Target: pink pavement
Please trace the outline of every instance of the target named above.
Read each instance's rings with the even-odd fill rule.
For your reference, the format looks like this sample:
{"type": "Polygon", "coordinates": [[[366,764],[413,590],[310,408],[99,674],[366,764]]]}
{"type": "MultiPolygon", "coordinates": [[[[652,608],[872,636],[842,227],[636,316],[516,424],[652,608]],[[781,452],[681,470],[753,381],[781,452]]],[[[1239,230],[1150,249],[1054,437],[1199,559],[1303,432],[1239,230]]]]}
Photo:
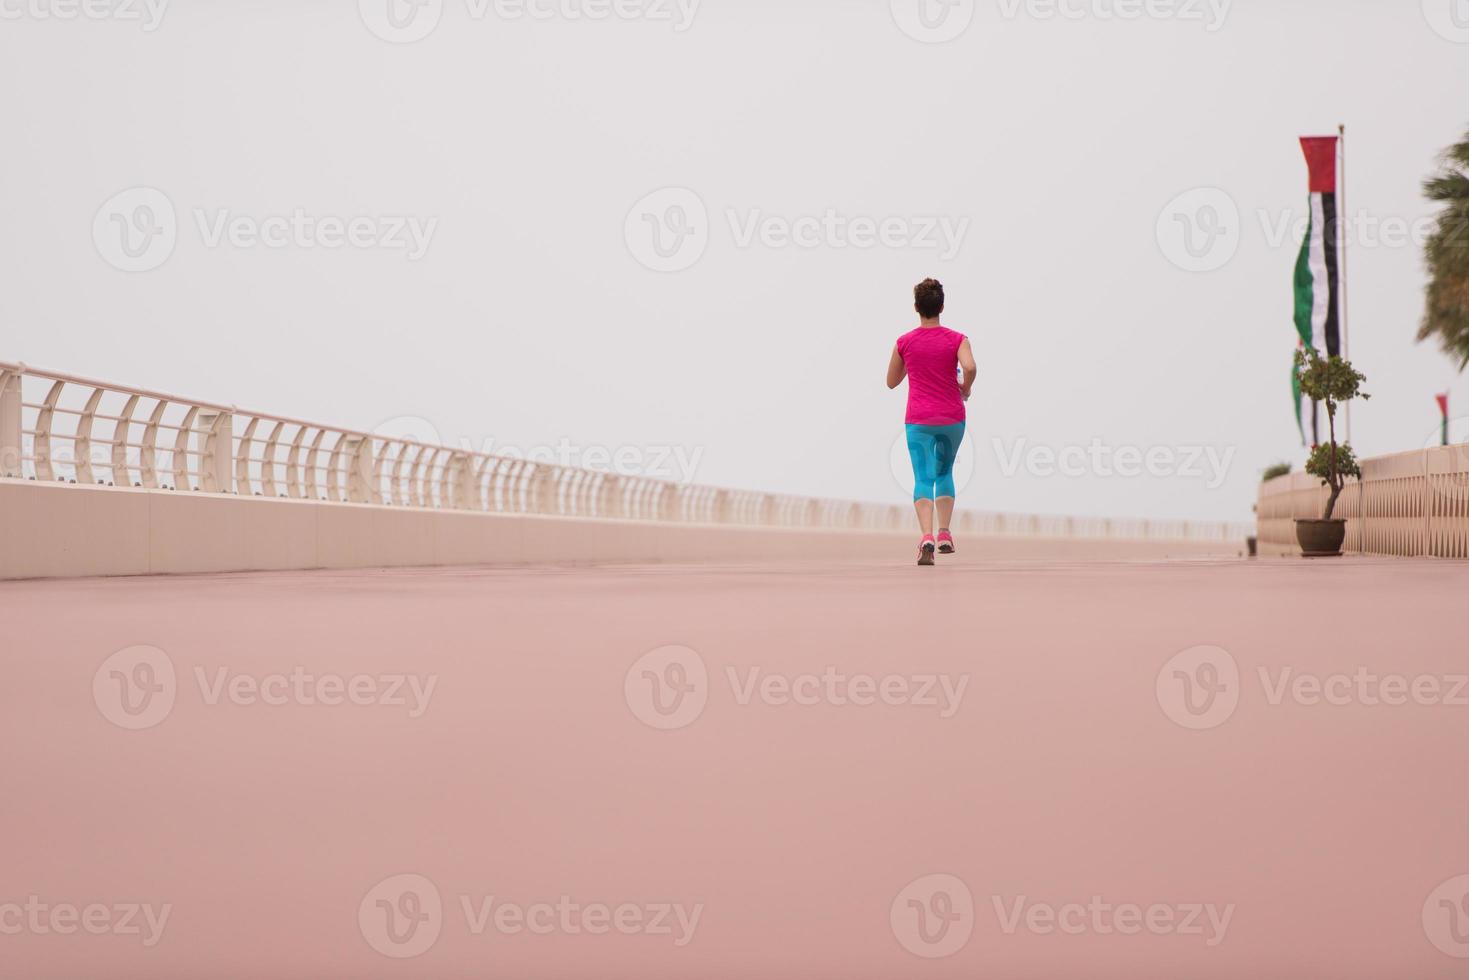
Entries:
{"type": "Polygon", "coordinates": [[[1457,876],[1469,874],[1469,711],[1452,679],[1467,672],[1462,607],[1469,579],[1466,563],[1358,558],[1333,562],[998,560],[964,552],[931,570],[890,563],[313,572],[1,583],[5,788],[0,813],[0,976],[11,978],[773,978],[1429,978],[1462,976],[1469,938],[1457,876]]]}

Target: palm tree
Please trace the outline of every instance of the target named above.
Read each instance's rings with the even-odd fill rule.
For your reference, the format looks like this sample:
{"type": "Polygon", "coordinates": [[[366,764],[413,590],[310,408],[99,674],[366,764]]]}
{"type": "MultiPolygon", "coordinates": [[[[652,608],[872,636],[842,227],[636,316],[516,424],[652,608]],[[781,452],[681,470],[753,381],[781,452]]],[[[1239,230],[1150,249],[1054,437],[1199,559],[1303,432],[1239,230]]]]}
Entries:
{"type": "Polygon", "coordinates": [[[1418,339],[1436,338],[1445,352],[1459,361],[1461,371],[1469,362],[1469,133],[1464,139],[1443,153],[1440,172],[1424,182],[1424,193],[1430,199],[1443,205],[1435,229],[1425,245],[1425,256],[1431,278],[1426,291],[1426,308],[1418,339]]]}

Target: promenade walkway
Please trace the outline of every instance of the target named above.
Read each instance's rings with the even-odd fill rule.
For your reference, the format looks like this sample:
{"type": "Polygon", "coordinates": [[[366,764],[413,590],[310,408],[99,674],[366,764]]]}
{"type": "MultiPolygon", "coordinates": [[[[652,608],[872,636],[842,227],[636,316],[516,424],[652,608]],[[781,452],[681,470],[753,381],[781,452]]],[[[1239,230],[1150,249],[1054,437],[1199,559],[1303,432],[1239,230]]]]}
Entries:
{"type": "Polygon", "coordinates": [[[276,978],[513,977],[1167,978],[1461,976],[1469,935],[1458,876],[1469,874],[1469,712],[1462,610],[1469,563],[1356,557],[1334,561],[1003,559],[967,552],[935,570],[882,562],[309,572],[0,583],[6,788],[0,812],[0,977],[276,978]]]}

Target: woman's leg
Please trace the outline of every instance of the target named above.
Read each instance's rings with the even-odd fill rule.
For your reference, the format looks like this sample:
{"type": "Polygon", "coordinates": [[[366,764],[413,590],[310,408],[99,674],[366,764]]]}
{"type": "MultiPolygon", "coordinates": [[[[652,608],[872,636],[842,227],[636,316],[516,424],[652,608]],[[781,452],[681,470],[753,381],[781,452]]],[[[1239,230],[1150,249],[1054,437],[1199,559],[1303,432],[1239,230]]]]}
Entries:
{"type": "Polygon", "coordinates": [[[952,518],[955,507],[955,498],[952,496],[938,497],[935,503],[937,525],[939,529],[948,530],[952,528],[952,518]]]}
{"type": "Polygon", "coordinates": [[[935,430],[934,439],[935,448],[934,467],[936,506],[939,529],[950,529],[955,504],[956,490],[953,475],[954,463],[965,432],[965,425],[961,423],[935,430]]]}
{"type": "Polygon", "coordinates": [[[923,537],[933,537],[935,533],[934,527],[935,515],[935,502],[930,499],[915,500],[915,509],[923,537]]]}
{"type": "Polygon", "coordinates": [[[931,536],[934,532],[934,500],[936,480],[936,453],[933,428],[925,426],[907,425],[907,441],[915,479],[914,503],[917,516],[923,536],[931,536]]]}

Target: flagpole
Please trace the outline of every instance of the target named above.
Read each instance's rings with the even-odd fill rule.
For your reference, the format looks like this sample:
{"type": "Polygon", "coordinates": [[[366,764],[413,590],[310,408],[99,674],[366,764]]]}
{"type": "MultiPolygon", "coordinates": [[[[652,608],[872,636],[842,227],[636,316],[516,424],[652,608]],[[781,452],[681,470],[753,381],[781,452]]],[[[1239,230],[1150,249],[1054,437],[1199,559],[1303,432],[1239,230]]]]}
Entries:
{"type": "MultiPolygon", "coordinates": [[[[1347,253],[1349,223],[1350,219],[1346,204],[1346,126],[1340,123],[1339,130],[1340,161],[1338,183],[1340,254],[1340,298],[1341,306],[1340,317],[1342,338],[1342,355],[1345,360],[1350,360],[1350,351],[1347,302],[1348,296],[1347,253]]],[[[1350,443],[1352,439],[1351,404],[1349,400],[1345,406],[1346,441],[1350,443]]]]}

